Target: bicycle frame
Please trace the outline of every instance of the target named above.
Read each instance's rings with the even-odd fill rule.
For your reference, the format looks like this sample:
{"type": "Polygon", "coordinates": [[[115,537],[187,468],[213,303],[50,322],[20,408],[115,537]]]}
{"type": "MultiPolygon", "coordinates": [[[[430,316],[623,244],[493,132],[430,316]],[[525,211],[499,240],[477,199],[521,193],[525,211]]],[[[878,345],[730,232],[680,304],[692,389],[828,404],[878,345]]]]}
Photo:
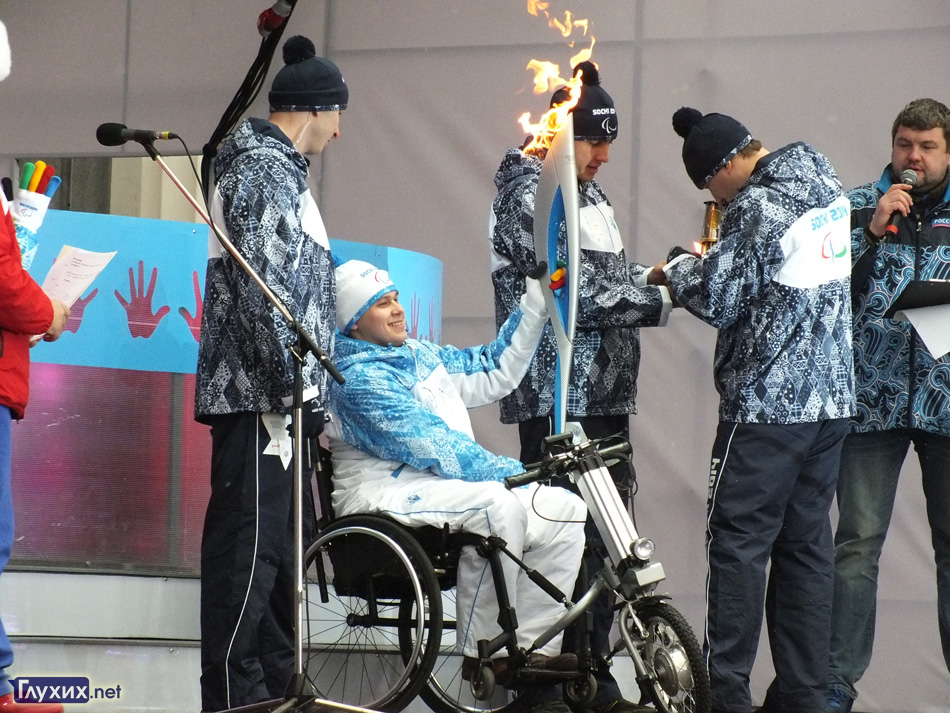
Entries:
{"type": "MultiPolygon", "coordinates": [[[[662,564],[636,555],[634,546],[645,541],[638,533],[610,475],[604,456],[629,452],[629,443],[623,441],[618,445],[598,449],[600,441],[577,445],[569,444],[569,434],[548,438],[549,447],[560,450],[522,474],[506,478],[505,485],[511,488],[549,478],[554,475],[568,475],[576,485],[607,548],[608,558],[588,589],[575,604],[565,600],[566,612],[532,642],[526,653],[537,651],[577,620],[606,588],[619,593],[629,609],[630,602],[648,597],[665,577],[662,564]]],[[[647,669],[628,634],[624,638],[639,676],[647,669]]],[[[504,633],[481,650],[486,657],[506,640],[511,643],[504,633]]],[[[502,546],[497,549],[524,568],[522,563],[502,546]]],[[[493,569],[498,577],[503,577],[497,560],[493,569]]],[[[503,591],[506,587],[496,579],[496,587],[503,591]]],[[[642,631],[642,624],[637,620],[635,626],[642,631]]],[[[499,591],[499,596],[506,599],[506,592],[499,591]]],[[[542,575],[532,574],[547,583],[542,575]]],[[[636,618],[631,609],[628,615],[636,618]]]]}
{"type": "Polygon", "coordinates": [[[621,499],[603,458],[597,454],[583,456],[577,470],[572,473],[573,479],[607,548],[609,558],[619,580],[620,589],[627,599],[644,594],[646,589],[652,590],[666,575],[660,562],[651,563],[641,559],[634,554],[634,545],[641,539],[621,499]]]}

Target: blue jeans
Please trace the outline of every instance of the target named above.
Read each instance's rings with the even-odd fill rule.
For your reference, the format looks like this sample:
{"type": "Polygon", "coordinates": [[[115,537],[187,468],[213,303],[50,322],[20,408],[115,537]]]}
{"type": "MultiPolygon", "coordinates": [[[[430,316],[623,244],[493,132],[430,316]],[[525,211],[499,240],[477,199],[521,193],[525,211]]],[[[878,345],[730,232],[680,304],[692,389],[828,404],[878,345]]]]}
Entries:
{"type": "Polygon", "coordinates": [[[870,664],[874,636],[879,559],[893,510],[899,475],[909,447],[913,443],[920,462],[923,488],[936,565],[939,634],[946,666],[950,669],[950,437],[933,434],[916,429],[849,434],[844,443],[837,491],[839,522],[835,538],[836,560],[829,681],[830,687],[842,690],[853,698],[857,696],[855,686],[870,664]]]}
{"type": "MultiPolygon", "coordinates": [[[[11,486],[12,434],[12,417],[9,408],[0,405],[0,574],[5,569],[10,557],[14,536],[13,506],[11,486]]],[[[0,623],[0,697],[13,691],[7,670],[13,662],[13,652],[1,620],[0,623]]]]}

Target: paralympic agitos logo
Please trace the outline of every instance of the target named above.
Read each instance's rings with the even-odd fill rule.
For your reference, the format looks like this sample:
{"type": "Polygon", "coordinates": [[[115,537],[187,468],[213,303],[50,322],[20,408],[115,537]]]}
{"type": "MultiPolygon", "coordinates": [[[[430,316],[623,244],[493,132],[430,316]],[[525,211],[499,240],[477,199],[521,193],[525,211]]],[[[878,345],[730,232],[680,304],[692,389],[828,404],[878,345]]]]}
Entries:
{"type": "MultiPolygon", "coordinates": [[[[836,241],[840,243],[837,246],[831,231],[823,237],[822,252],[822,259],[835,259],[843,257],[848,254],[848,244],[843,241],[836,241]]],[[[849,240],[851,236],[846,236],[849,240]]]]}

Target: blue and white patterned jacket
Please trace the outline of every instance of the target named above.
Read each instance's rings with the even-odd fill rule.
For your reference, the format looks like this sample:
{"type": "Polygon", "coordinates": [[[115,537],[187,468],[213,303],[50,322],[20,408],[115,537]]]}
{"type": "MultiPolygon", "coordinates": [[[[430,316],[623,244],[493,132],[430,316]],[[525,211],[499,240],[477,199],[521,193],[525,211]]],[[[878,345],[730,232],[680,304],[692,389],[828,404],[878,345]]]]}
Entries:
{"type": "Polygon", "coordinates": [[[401,347],[378,345],[338,334],[334,359],[345,380],[345,384],[330,383],[330,406],[332,417],[326,428],[333,459],[334,509],[339,514],[367,511],[378,483],[423,472],[445,478],[472,481],[495,481],[524,470],[520,461],[492,453],[475,442],[467,409],[491,403],[510,392],[523,377],[547,319],[525,303],[503,326],[496,339],[487,345],[463,349],[410,339],[401,347]]]}
{"type": "Polygon", "coordinates": [[[719,419],[724,422],[775,424],[793,424],[847,417],[853,413],[853,382],[850,285],[850,226],[848,204],[833,168],[825,157],[806,144],[796,142],[760,159],[746,184],[723,211],[718,242],[701,259],[687,253],[671,261],[666,269],[676,299],[691,313],[719,329],[714,362],[714,379],[721,398],[719,419]]]}
{"type": "Polygon", "coordinates": [[[865,285],[855,285],[854,342],[857,409],[851,425],[853,431],[876,431],[900,428],[916,428],[950,437],[950,354],[935,360],[908,322],[884,319],[883,315],[910,280],[950,279],[950,187],[940,196],[931,197],[929,205],[922,206],[919,199],[915,199],[915,209],[909,217],[897,220],[898,234],[874,248],[869,248],[862,230],[869,224],[880,198],[893,183],[889,165],[878,182],[857,187],[848,193],[852,208],[852,245],[856,259],[868,248],[877,252],[865,285]]]}
{"type": "MultiPolygon", "coordinates": [[[[645,285],[648,266],[627,262],[611,205],[596,180],[579,183],[582,249],[577,328],[567,406],[571,416],[604,416],[636,413],[637,378],[640,360],[639,327],[664,325],[672,305],[665,288],[645,285]]],[[[513,311],[525,289],[525,277],[537,266],[533,234],[535,197],[542,161],[515,148],[507,152],[494,179],[499,192],[493,202],[490,232],[496,325],[501,325],[513,311]]],[[[501,422],[510,424],[548,415],[553,411],[557,350],[552,327],[546,328],[536,356],[518,390],[501,401],[501,422]]],[[[565,259],[567,226],[562,222],[560,230],[560,259],[565,259]]]]}
{"type": "MultiPolygon", "coordinates": [[[[306,182],[307,161],[275,125],[257,118],[244,121],[221,149],[215,164],[216,186],[211,212],[216,224],[306,330],[327,353],[332,351],[335,326],[335,285],[326,229],[306,182]]],[[[251,279],[211,234],[197,367],[195,415],[199,421],[215,415],[243,412],[287,412],[292,394],[294,362],[286,346],[292,339],[286,322],[251,279]]],[[[327,376],[310,354],[304,368],[304,399],[325,403],[327,376]]]]}

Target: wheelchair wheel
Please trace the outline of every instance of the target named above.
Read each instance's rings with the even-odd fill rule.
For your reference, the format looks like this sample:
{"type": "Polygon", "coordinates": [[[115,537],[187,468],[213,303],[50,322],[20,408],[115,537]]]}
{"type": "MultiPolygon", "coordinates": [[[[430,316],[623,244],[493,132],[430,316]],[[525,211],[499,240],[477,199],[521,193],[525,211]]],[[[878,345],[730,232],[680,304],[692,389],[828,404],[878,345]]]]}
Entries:
{"type": "MultiPolygon", "coordinates": [[[[487,700],[477,700],[473,694],[469,681],[462,677],[462,657],[456,646],[456,625],[455,588],[443,592],[443,624],[435,663],[419,695],[434,713],[519,713],[536,698],[535,693],[530,689],[511,691],[496,685],[493,695],[487,700]]],[[[416,639],[409,627],[400,628],[400,644],[405,656],[411,655],[416,639]]],[[[405,616],[409,622],[413,617],[405,616]]]]}
{"type": "Polygon", "coordinates": [[[319,698],[391,713],[397,713],[415,698],[429,678],[441,638],[442,604],[438,583],[432,566],[422,547],[398,524],[379,516],[348,516],[336,521],[321,533],[306,555],[306,611],[304,638],[304,669],[319,698]],[[399,630],[412,631],[414,644],[405,651],[400,649],[399,630]]]}
{"type": "Polygon", "coordinates": [[[641,639],[637,633],[633,634],[649,674],[649,681],[641,682],[641,703],[652,702],[660,713],[709,713],[711,706],[710,688],[707,671],[701,649],[689,624],[675,608],[666,603],[654,601],[640,606],[632,605],[646,632],[646,639],[641,639]]]}

